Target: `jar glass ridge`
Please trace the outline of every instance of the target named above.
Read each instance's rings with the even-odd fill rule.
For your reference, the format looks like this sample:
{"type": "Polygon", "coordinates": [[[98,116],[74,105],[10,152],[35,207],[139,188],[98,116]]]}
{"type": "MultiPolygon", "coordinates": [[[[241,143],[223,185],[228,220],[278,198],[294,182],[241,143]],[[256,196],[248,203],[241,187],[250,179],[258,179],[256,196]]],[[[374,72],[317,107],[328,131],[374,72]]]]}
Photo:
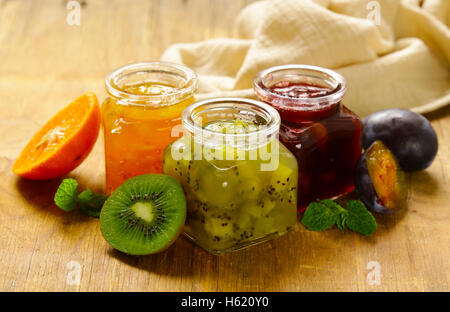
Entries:
{"type": "Polygon", "coordinates": [[[316,110],[319,105],[322,109],[339,103],[344,97],[346,90],[346,81],[341,75],[334,71],[317,66],[292,64],[288,65],[275,66],[264,70],[258,73],[255,78],[253,84],[254,90],[259,99],[266,101],[270,100],[272,104],[281,107],[288,107],[294,110],[299,111],[316,110]],[[325,95],[312,97],[300,97],[296,98],[274,93],[269,89],[281,82],[288,82],[294,84],[302,83],[306,84],[317,85],[331,89],[329,93],[325,95]]]}
{"type": "Polygon", "coordinates": [[[114,70],[105,77],[105,89],[109,95],[120,100],[118,104],[127,105],[140,105],[157,107],[176,104],[185,97],[193,95],[198,87],[198,79],[196,73],[187,67],[175,63],[163,62],[143,62],[125,65],[114,70]],[[142,94],[138,94],[124,90],[124,86],[137,83],[144,83],[147,82],[156,82],[171,85],[178,89],[171,93],[162,95],[142,94]]]}
{"type": "Polygon", "coordinates": [[[258,101],[248,99],[232,98],[220,98],[201,101],[193,104],[188,107],[183,111],[182,120],[183,126],[186,134],[192,137],[203,145],[210,147],[215,147],[218,143],[222,142],[233,147],[241,148],[246,150],[259,147],[268,143],[275,138],[278,139],[280,123],[280,119],[279,115],[275,109],[268,105],[258,101]],[[244,133],[220,132],[205,129],[204,124],[216,121],[235,121],[237,117],[246,122],[259,123],[258,130],[244,133]]]}

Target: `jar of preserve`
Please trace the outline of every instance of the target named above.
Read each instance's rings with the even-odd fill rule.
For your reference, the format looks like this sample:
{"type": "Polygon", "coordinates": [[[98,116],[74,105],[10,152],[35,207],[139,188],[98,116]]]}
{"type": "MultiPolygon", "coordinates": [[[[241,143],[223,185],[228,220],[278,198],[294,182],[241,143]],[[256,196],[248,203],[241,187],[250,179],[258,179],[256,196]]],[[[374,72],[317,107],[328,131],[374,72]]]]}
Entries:
{"type": "Polygon", "coordinates": [[[269,68],[257,74],[253,86],[258,98],[276,108],[281,117],[280,140],[297,158],[299,167],[298,198],[298,211],[302,213],[309,203],[318,199],[332,198],[350,191],[354,188],[354,171],[361,154],[360,141],[362,126],[361,119],[342,104],[342,100],[346,91],[346,83],[344,78],[334,71],[320,67],[303,65],[286,65],[269,68]]]}
{"type": "Polygon", "coordinates": [[[102,104],[102,120],[104,132],[106,179],[106,190],[108,194],[129,178],[146,173],[162,173],[162,155],[164,148],[179,137],[172,135],[172,129],[181,123],[181,114],[186,107],[194,102],[194,93],[197,88],[197,76],[193,71],[183,65],[161,62],[147,62],[127,65],[115,70],[105,78],[106,90],[109,96],[102,104]]]}
{"type": "Polygon", "coordinates": [[[291,152],[278,141],[280,118],[276,110],[266,104],[254,100],[235,98],[219,98],[195,103],[186,108],[182,117],[184,136],[171,144],[165,149],[163,157],[163,173],[173,176],[180,182],[185,192],[188,210],[184,234],[200,246],[213,254],[220,254],[250,246],[287,233],[295,226],[296,220],[298,168],[296,159],[291,152]]]}

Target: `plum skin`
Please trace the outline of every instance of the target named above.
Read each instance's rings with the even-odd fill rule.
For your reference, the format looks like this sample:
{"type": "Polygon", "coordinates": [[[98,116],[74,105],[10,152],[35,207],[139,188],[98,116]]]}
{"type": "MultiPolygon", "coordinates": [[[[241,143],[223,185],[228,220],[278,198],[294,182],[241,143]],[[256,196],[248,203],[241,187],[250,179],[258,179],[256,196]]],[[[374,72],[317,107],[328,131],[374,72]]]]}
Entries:
{"type": "Polygon", "coordinates": [[[438,147],[437,135],[428,120],[423,116],[408,110],[400,109],[387,109],[371,114],[363,120],[362,146],[366,149],[376,140],[380,140],[384,142],[396,157],[402,169],[406,171],[413,171],[422,170],[430,166],[434,159],[437,153],[438,147]]]}

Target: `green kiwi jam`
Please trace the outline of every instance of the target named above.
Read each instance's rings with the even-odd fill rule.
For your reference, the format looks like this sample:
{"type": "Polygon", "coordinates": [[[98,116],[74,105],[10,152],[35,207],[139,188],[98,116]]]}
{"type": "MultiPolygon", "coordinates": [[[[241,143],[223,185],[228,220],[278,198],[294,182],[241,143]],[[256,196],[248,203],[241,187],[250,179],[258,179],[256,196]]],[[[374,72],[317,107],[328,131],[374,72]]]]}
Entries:
{"type": "Polygon", "coordinates": [[[297,185],[298,178],[297,159],[278,140],[279,117],[276,111],[261,102],[243,99],[230,99],[225,98],[199,102],[188,107],[183,114],[184,136],[171,144],[165,150],[163,156],[163,172],[176,178],[183,187],[187,204],[187,216],[184,228],[184,234],[200,246],[213,254],[220,254],[250,246],[284,234],[292,230],[296,223],[297,185]],[[200,141],[194,134],[197,128],[205,130],[200,141]],[[221,143],[211,141],[215,134],[224,139],[221,143]],[[257,141],[256,134],[263,134],[257,141]],[[239,144],[231,139],[242,140],[239,144]],[[198,122],[200,115],[202,120],[198,122]]]}

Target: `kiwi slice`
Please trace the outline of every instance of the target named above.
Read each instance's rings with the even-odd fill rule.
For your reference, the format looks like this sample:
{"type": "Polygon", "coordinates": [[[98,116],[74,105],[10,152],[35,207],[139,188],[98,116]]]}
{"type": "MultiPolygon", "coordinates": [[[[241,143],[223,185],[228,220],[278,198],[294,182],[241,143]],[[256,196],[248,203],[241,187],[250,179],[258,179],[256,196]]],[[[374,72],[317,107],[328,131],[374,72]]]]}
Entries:
{"type": "Polygon", "coordinates": [[[112,193],[103,206],[100,216],[100,227],[102,234],[108,243],[118,250],[131,255],[146,255],[155,253],[165,250],[174,242],[181,232],[186,218],[186,202],[182,187],[173,177],[159,174],[145,174],[127,180],[112,193]]]}

